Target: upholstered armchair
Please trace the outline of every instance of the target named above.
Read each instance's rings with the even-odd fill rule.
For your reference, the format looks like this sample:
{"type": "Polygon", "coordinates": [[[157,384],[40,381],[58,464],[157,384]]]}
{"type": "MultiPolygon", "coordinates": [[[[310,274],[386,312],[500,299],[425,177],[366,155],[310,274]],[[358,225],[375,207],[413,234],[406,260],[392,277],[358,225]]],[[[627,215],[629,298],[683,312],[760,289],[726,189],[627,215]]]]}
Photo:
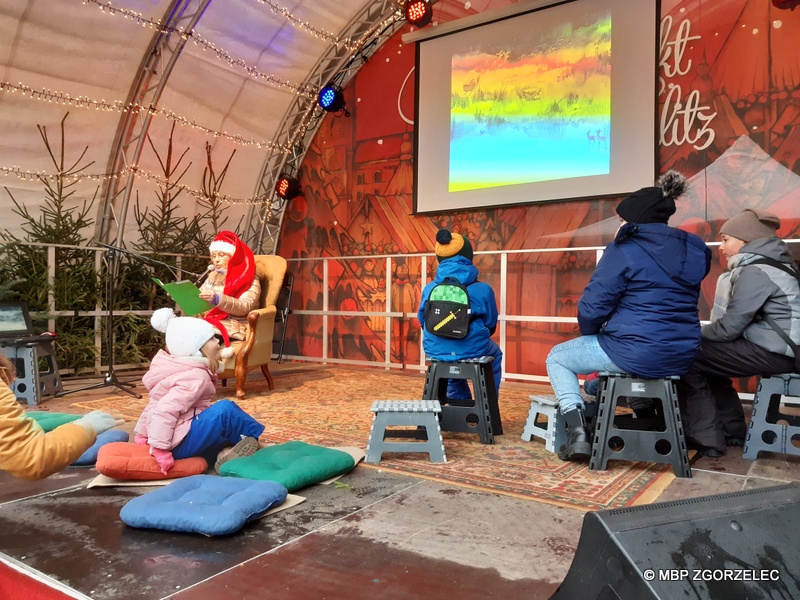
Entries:
{"type": "Polygon", "coordinates": [[[232,341],[231,345],[234,350],[234,355],[225,359],[224,364],[225,369],[219,376],[223,386],[227,384],[227,378],[235,377],[237,398],[243,398],[245,394],[245,383],[248,372],[259,366],[267,381],[269,389],[274,389],[274,383],[268,367],[273,353],[273,341],[275,321],[277,310],[276,306],[288,265],[284,258],[276,255],[255,255],[256,273],[261,283],[261,297],[258,308],[250,312],[247,317],[248,331],[245,341],[232,341]]]}

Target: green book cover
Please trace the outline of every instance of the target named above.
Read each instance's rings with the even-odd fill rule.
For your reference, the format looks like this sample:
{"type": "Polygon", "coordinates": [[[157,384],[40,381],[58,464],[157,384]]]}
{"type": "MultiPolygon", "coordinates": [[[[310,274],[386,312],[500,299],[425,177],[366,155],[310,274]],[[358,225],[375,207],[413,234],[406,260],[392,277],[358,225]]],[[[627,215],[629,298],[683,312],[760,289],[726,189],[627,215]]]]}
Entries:
{"type": "Polygon", "coordinates": [[[193,316],[210,310],[214,306],[209,302],[199,297],[200,291],[192,282],[185,280],[172,283],[164,283],[157,278],[153,278],[154,282],[164,289],[177,304],[185,316],[193,316]]]}

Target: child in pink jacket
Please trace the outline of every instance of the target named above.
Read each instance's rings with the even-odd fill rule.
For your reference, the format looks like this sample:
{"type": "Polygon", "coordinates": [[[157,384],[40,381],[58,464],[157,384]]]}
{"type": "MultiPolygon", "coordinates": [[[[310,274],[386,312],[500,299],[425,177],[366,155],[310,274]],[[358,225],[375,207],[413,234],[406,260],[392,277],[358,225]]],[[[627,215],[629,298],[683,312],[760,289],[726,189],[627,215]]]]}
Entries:
{"type": "Polygon", "coordinates": [[[150,393],[150,399],[134,430],[136,443],[149,445],[152,453],[165,475],[176,460],[201,455],[210,463],[215,461],[215,469],[230,459],[253,454],[259,448],[258,439],[265,427],[230,400],[220,400],[212,404],[218,372],[222,369],[219,335],[214,326],[204,320],[190,317],[177,317],[171,308],[161,308],[152,315],[151,322],[154,328],[166,333],[166,350],[160,350],[152,360],[150,368],[143,378],[143,383],[150,393]]]}

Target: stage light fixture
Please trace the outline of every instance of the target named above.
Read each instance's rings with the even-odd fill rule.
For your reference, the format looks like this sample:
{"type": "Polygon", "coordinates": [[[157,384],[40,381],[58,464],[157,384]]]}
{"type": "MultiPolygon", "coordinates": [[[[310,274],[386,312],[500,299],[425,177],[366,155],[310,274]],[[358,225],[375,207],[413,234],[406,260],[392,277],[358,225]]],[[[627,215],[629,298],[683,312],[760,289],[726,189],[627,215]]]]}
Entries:
{"type": "Polygon", "coordinates": [[[298,180],[287,175],[281,175],[276,183],[275,190],[279,198],[286,200],[291,200],[300,194],[300,185],[298,180]]]}
{"type": "Polygon", "coordinates": [[[320,89],[318,97],[318,101],[321,108],[327,112],[338,112],[345,108],[345,102],[343,92],[338,86],[333,85],[329,85],[320,89]]]}
{"type": "Polygon", "coordinates": [[[423,27],[429,24],[433,17],[431,4],[429,0],[407,0],[404,11],[407,22],[417,27],[423,27]]]}

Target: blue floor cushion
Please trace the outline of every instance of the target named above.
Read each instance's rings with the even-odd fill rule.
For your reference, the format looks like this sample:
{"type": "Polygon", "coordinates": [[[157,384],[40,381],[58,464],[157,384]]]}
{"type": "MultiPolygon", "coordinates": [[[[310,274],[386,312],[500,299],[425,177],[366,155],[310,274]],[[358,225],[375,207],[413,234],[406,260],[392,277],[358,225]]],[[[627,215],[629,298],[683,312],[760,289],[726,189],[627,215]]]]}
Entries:
{"type": "Polygon", "coordinates": [[[101,447],[109,443],[120,442],[129,442],[129,434],[123,430],[117,429],[112,429],[104,432],[97,436],[95,443],[83,453],[79,459],[74,462],[72,466],[87,466],[94,465],[97,461],[98,453],[101,447]]]}
{"type": "Polygon", "coordinates": [[[317,483],[352,470],[355,465],[355,459],[349,454],[340,450],[314,445],[299,441],[293,441],[260,449],[252,456],[233,459],[220,466],[219,473],[226,477],[237,477],[258,480],[279,481],[291,492],[306,486],[317,483]]]}
{"type": "Polygon", "coordinates": [[[205,475],[197,475],[181,479],[131,500],[124,505],[120,513],[121,520],[131,527],[159,529],[171,531],[199,533],[210,536],[233,534],[248,522],[257,519],[272,507],[279,506],[285,501],[288,491],[284,486],[276,482],[247,480],[205,475]]]}

